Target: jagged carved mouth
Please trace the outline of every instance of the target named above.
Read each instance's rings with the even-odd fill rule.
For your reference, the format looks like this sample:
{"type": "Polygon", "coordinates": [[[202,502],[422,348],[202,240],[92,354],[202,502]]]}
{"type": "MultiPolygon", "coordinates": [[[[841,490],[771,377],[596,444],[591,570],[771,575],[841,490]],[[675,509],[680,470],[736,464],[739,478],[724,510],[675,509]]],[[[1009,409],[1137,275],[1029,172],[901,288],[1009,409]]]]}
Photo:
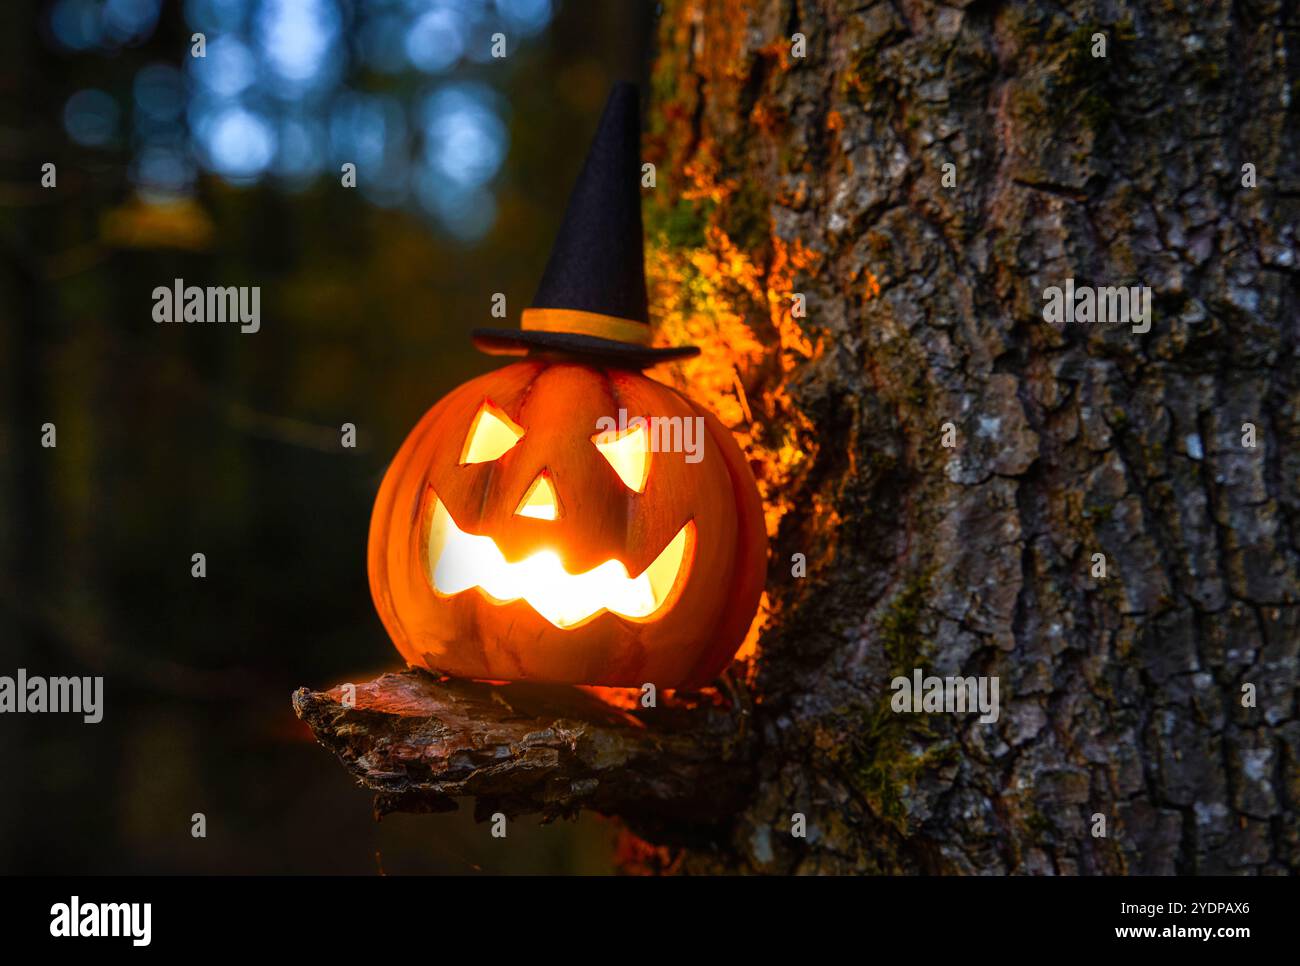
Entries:
{"type": "Polygon", "coordinates": [[[582,573],[571,573],[564,568],[560,555],[551,549],[542,550],[516,562],[507,561],[492,538],[461,531],[440,499],[435,496],[428,537],[428,564],[430,580],[436,593],[449,597],[475,588],[494,603],[504,604],[522,599],[553,625],[562,629],[575,627],[606,611],[637,621],[652,620],[686,576],[695,543],[695,522],[689,520],[642,573],[632,578],[621,561],[610,559],[582,573]]]}

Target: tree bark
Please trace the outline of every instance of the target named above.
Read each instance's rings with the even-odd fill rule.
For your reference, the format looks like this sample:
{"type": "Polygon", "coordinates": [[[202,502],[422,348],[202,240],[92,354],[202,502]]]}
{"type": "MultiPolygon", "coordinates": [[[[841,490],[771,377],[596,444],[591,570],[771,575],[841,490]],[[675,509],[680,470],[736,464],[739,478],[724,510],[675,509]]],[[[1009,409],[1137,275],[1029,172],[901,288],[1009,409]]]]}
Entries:
{"type": "Polygon", "coordinates": [[[1295,122],[1300,15],[1283,2],[1212,3],[1191,12],[1169,2],[1094,4],[668,0],[659,25],[647,152],[658,172],[647,210],[653,302],[665,343],[693,339],[705,352],[683,368],[682,384],[737,429],[761,481],[774,543],[764,625],[747,665],[755,696],[758,779],[722,841],[680,857],[683,870],[791,872],[1268,873],[1296,872],[1300,742],[1297,695],[1300,433],[1297,362],[1300,123],[1295,122]],[[917,668],[928,674],[997,676],[1002,710],[996,724],[969,715],[893,713],[890,681],[917,668]],[[1150,285],[1151,329],[1044,322],[1044,291],[1069,279],[1088,286],[1150,285]],[[806,816],[807,838],[791,835],[795,812],[806,816]],[[1243,186],[1243,164],[1254,165],[1258,187],[1243,186]],[[793,576],[795,554],[806,555],[807,577],[793,576]]]}

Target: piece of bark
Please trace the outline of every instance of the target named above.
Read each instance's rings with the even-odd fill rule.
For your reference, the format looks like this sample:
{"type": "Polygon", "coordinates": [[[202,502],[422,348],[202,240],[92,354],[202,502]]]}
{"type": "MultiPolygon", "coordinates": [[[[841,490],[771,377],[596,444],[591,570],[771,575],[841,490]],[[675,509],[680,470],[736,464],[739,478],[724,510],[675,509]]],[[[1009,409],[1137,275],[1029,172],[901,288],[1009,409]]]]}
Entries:
{"type": "Polygon", "coordinates": [[[752,782],[753,757],[743,711],[661,697],[657,708],[626,711],[577,688],[440,679],[421,671],[409,670],[356,686],[353,707],[344,705],[345,685],[320,692],[301,687],[293,695],[293,708],[325,747],[336,753],[362,785],[376,792],[376,814],[454,810],[457,798],[472,797],[479,821],[498,811],[509,817],[539,813],[545,821],[576,814],[582,807],[625,819],[633,828],[662,842],[697,843],[713,840],[742,806],[752,782]]]}

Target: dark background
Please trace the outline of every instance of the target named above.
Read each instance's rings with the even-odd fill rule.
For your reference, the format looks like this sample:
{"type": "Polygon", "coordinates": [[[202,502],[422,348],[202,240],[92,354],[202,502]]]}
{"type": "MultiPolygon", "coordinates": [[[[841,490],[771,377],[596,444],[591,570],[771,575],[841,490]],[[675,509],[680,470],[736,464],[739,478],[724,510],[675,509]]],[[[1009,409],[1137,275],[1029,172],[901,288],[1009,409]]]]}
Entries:
{"type": "Polygon", "coordinates": [[[53,4],[6,3],[0,10],[0,507],[0,674],[104,675],[104,721],[88,726],[76,715],[0,715],[0,873],[609,871],[616,829],[597,817],[545,827],[520,819],[500,841],[462,812],[372,820],[370,800],[292,716],[291,690],[361,680],[402,664],[371,608],[364,548],[372,501],[388,460],[420,415],[451,387],[497,364],[471,350],[467,330],[490,319],[491,293],[506,293],[512,325],[531,296],[610,81],[646,78],[653,9],[644,2],[445,0],[442,4],[255,0],[62,0],[53,4]],[[235,325],[154,324],[152,290],[180,276],[188,284],[261,286],[261,332],[242,335],[235,325]],[[339,186],[339,164],[360,159],[356,191],[339,186]],[[203,28],[210,57],[192,63],[189,36],[203,28]],[[494,30],[507,34],[507,59],[485,58],[494,30]],[[57,449],[40,447],[42,423],[57,424],[57,449]],[[57,164],[57,188],[39,187],[44,162],[57,164]],[[339,426],[356,424],[358,448],[342,448],[339,426]],[[207,815],[207,838],[190,837],[192,813],[207,815]],[[207,578],[191,577],[193,553],[207,555],[207,578]]]}

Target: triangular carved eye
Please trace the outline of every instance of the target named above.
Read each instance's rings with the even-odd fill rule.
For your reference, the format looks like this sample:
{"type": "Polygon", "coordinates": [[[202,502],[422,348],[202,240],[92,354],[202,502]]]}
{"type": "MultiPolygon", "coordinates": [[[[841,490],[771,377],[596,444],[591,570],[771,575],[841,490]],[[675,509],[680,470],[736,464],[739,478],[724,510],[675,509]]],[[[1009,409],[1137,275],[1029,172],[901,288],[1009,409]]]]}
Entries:
{"type": "Polygon", "coordinates": [[[501,410],[486,399],[475,418],[465,443],[460,465],[466,465],[494,461],[516,445],[526,432],[501,410]]]}
{"type": "Polygon", "coordinates": [[[592,437],[592,441],[601,454],[629,488],[638,493],[644,492],[648,477],[650,447],[649,438],[644,422],[639,419],[622,433],[614,432],[600,433],[592,437]]]}
{"type": "Polygon", "coordinates": [[[554,485],[550,480],[548,472],[543,470],[535,479],[516,511],[516,515],[545,520],[557,520],[560,515],[560,508],[554,485]]]}

